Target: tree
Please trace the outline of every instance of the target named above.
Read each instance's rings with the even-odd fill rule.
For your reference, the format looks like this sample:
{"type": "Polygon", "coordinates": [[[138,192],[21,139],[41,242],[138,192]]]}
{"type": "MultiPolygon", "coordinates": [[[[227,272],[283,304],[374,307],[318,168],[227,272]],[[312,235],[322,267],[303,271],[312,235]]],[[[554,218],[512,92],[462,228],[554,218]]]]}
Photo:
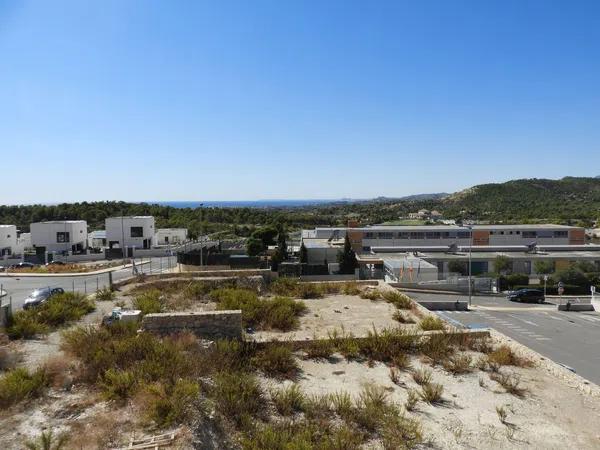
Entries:
{"type": "Polygon", "coordinates": [[[466,262],[458,260],[452,260],[448,262],[448,271],[451,273],[457,273],[461,275],[466,275],[468,271],[467,264],[466,262]]]}
{"type": "Polygon", "coordinates": [[[278,232],[277,228],[272,225],[267,225],[256,230],[252,233],[251,237],[261,240],[263,244],[263,248],[266,249],[270,245],[275,245],[275,237],[278,236],[278,232]]]}
{"type": "Polygon", "coordinates": [[[340,272],[342,274],[353,274],[358,264],[356,260],[356,255],[353,249],[352,249],[348,235],[346,234],[344,245],[344,249],[338,253],[338,260],[340,272]]]}
{"type": "Polygon", "coordinates": [[[246,249],[249,256],[255,256],[259,254],[264,250],[263,241],[257,238],[251,237],[247,239],[246,245],[246,249]]]}
{"type": "Polygon", "coordinates": [[[272,270],[277,272],[279,263],[280,263],[288,259],[287,250],[286,235],[285,228],[281,227],[278,235],[277,244],[277,248],[275,253],[271,259],[272,265],[272,270]]]}
{"type": "Polygon", "coordinates": [[[302,243],[300,249],[300,263],[305,264],[308,262],[308,257],[307,250],[304,244],[305,243],[302,243]]]}
{"type": "Polygon", "coordinates": [[[534,268],[536,273],[544,275],[553,273],[555,269],[554,262],[550,261],[540,260],[536,260],[538,261],[534,261],[534,268]]]}
{"type": "Polygon", "coordinates": [[[512,263],[509,257],[502,255],[500,255],[495,258],[494,263],[494,269],[495,273],[500,274],[506,274],[512,272],[512,263]]]}

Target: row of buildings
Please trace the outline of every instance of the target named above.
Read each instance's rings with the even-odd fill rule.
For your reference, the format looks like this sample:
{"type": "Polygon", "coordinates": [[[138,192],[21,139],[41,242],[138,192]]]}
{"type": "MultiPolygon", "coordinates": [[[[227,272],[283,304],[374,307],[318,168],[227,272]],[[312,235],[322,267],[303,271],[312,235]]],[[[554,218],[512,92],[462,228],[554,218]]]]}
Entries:
{"type": "Polygon", "coordinates": [[[550,263],[555,270],[567,269],[573,262],[586,261],[595,264],[600,272],[600,245],[586,243],[585,228],[547,224],[526,224],[522,225],[475,225],[469,226],[447,225],[421,226],[355,226],[336,228],[318,228],[302,231],[302,243],[306,251],[307,264],[320,265],[335,263],[347,235],[355,254],[361,271],[375,268],[382,271],[391,278],[400,281],[409,281],[444,279],[451,275],[462,263],[466,268],[470,259],[472,273],[476,275],[494,272],[497,256],[503,256],[502,261],[509,261],[511,272],[536,276],[536,260],[550,263]]]}
{"type": "Polygon", "coordinates": [[[105,229],[88,233],[87,221],[81,220],[50,221],[30,223],[30,233],[18,233],[16,225],[0,225],[0,257],[6,257],[14,255],[20,255],[29,250],[39,254],[49,253],[76,254],[87,253],[89,249],[101,250],[105,249],[126,248],[149,249],[155,247],[182,243],[186,241],[188,236],[187,229],[183,228],[167,228],[155,229],[155,220],[153,216],[125,216],[106,218],[105,223],[105,229]]]}

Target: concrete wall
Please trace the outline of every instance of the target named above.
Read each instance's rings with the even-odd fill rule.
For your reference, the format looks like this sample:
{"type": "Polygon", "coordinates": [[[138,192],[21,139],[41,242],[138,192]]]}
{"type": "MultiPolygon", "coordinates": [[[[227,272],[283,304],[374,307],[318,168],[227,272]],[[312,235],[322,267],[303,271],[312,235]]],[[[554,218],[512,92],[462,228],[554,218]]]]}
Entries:
{"type": "Polygon", "coordinates": [[[223,311],[189,312],[148,314],[142,318],[142,330],[163,335],[187,331],[191,332],[199,337],[212,340],[219,339],[242,339],[242,315],[241,310],[227,310],[223,311]]]}
{"type": "Polygon", "coordinates": [[[187,228],[168,228],[164,229],[157,229],[156,232],[154,245],[167,245],[171,244],[182,243],[186,241],[188,232],[187,228]]]}

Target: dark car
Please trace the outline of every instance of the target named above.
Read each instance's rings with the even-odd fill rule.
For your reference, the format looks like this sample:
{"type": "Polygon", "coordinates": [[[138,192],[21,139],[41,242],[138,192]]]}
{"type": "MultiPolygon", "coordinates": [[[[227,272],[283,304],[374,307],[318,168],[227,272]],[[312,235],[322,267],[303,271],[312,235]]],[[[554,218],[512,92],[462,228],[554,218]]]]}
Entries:
{"type": "Polygon", "coordinates": [[[57,287],[47,287],[34,290],[27,299],[26,298],[23,305],[23,309],[27,309],[41,305],[54,295],[64,293],[64,289],[57,287]]]}
{"type": "Polygon", "coordinates": [[[535,289],[519,289],[519,290],[511,292],[507,297],[510,301],[526,302],[545,303],[545,297],[543,292],[539,290],[535,289]]]}
{"type": "Polygon", "coordinates": [[[21,262],[10,266],[10,269],[33,268],[37,266],[36,265],[32,263],[28,262],[21,262]]]}

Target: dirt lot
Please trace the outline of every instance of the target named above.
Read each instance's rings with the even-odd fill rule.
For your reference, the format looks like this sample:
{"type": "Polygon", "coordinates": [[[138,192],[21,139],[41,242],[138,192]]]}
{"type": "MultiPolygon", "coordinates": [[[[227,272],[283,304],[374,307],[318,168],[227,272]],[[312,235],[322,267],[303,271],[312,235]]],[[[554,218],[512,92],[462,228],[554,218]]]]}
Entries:
{"type": "MultiPolygon", "coordinates": [[[[600,449],[600,398],[590,396],[571,386],[539,367],[529,368],[510,367],[510,371],[520,375],[522,386],[528,390],[522,399],[508,393],[485,372],[476,370],[469,374],[453,376],[439,367],[431,367],[412,357],[412,369],[400,372],[398,383],[391,382],[389,369],[385,364],[375,363],[371,368],[368,364],[354,361],[348,362],[341,358],[328,361],[300,360],[302,374],[297,382],[300,388],[307,394],[321,395],[344,391],[356,398],[364,385],[372,383],[384,387],[388,393],[390,401],[402,405],[406,402],[409,389],[419,390],[411,375],[411,370],[426,367],[433,372],[433,382],[444,385],[443,404],[433,405],[420,401],[413,412],[407,412],[408,416],[420,420],[431,448],[444,449],[492,448],[501,449],[533,448],[538,449],[600,449]],[[503,407],[507,413],[506,424],[500,421],[496,407],[503,407]]],[[[268,389],[289,385],[290,381],[280,383],[264,379],[264,384],[268,389]]]]}
{"type": "MultiPolygon", "coordinates": [[[[282,340],[290,339],[295,340],[310,339],[314,337],[327,337],[328,333],[335,329],[339,330],[343,327],[345,331],[350,332],[356,337],[364,337],[371,330],[400,326],[392,317],[396,309],[393,305],[382,300],[373,301],[356,296],[344,295],[331,295],[323,298],[303,300],[308,308],[308,312],[301,316],[299,329],[294,331],[285,333],[274,331],[259,331],[254,334],[254,339],[261,341],[277,339],[282,340]]],[[[419,321],[410,310],[403,313],[417,322],[419,321]]],[[[415,324],[405,324],[406,328],[416,328],[415,324]]]]}

